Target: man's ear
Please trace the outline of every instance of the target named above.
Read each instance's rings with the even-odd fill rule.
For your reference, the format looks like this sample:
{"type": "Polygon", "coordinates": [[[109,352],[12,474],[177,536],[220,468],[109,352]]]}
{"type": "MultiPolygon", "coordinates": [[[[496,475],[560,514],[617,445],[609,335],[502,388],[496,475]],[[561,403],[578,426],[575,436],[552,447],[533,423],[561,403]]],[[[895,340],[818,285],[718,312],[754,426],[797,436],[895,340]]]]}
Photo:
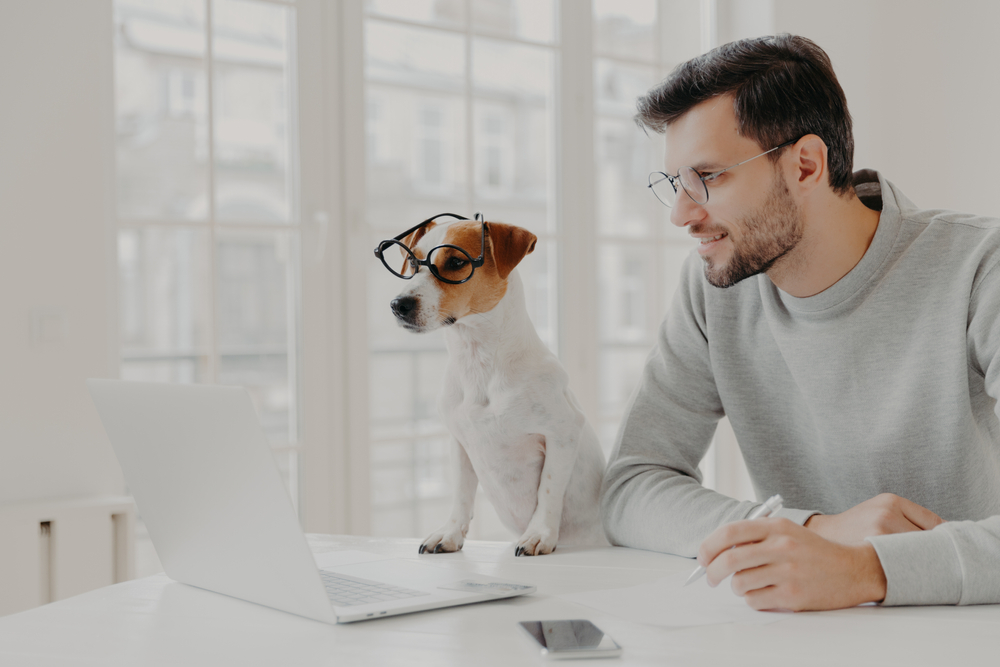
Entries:
{"type": "Polygon", "coordinates": [[[520,262],[525,256],[534,250],[537,239],[536,235],[522,228],[502,223],[486,223],[487,233],[490,240],[490,248],[497,271],[501,279],[506,279],[510,273],[520,262]]]}
{"type": "MultiPolygon", "coordinates": [[[[412,250],[426,233],[437,224],[432,221],[420,227],[402,240],[403,245],[412,250]]],[[[404,263],[401,271],[402,275],[406,275],[407,263],[409,256],[401,247],[400,252],[404,259],[404,263]]]]}

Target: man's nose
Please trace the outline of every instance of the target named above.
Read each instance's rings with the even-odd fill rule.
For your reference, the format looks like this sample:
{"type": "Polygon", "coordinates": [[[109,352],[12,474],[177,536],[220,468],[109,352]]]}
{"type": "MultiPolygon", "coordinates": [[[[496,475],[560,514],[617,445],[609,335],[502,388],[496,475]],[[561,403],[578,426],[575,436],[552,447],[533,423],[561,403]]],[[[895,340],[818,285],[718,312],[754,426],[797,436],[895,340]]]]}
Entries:
{"type": "Polygon", "coordinates": [[[678,193],[674,204],[670,210],[670,222],[676,226],[681,228],[703,220],[706,216],[706,212],[703,205],[697,203],[683,190],[678,193]]]}
{"type": "Polygon", "coordinates": [[[390,303],[391,309],[397,318],[405,320],[411,318],[418,304],[417,298],[410,296],[403,296],[393,299],[390,303]]]}

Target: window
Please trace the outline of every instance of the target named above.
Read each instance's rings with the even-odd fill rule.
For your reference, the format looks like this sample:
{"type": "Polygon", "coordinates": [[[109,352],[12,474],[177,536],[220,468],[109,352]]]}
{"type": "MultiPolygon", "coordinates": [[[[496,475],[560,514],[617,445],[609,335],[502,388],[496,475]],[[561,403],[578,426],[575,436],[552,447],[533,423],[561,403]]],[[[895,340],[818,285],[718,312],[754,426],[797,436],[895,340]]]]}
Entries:
{"type": "MultiPolygon", "coordinates": [[[[700,52],[701,4],[698,0],[598,0],[566,3],[508,0],[464,0],[413,2],[367,0],[358,17],[364,28],[366,135],[379,145],[368,149],[366,213],[370,247],[433,214],[445,211],[517,224],[539,235],[537,249],[519,265],[532,321],[551,350],[561,354],[573,387],[608,449],[671,296],[682,260],[692,246],[685,233],[670,228],[666,211],[645,189],[647,174],[662,162],[662,145],[633,124],[634,99],[663,78],[673,65],[700,52]],[[580,133],[593,133],[593,143],[578,140],[580,133]],[[590,109],[574,107],[583,98],[590,109]]],[[[447,356],[441,334],[413,335],[396,326],[387,302],[405,286],[372,260],[366,264],[369,356],[368,399],[372,534],[424,536],[447,519],[452,495],[451,440],[436,411],[447,356]]],[[[483,498],[479,497],[470,538],[510,539],[483,498]]]]}
{"type": "MultiPolygon", "coordinates": [[[[542,239],[538,250],[519,266],[531,316],[544,340],[556,347],[555,287],[557,206],[550,188],[553,180],[556,45],[553,2],[456,1],[452,2],[366,2],[364,14],[366,135],[379,142],[377,150],[368,149],[366,215],[371,231],[369,248],[434,214],[448,211],[469,217],[481,210],[488,220],[509,222],[529,228],[542,239]],[[380,141],[387,133],[383,113],[391,108],[391,142],[380,141]]],[[[452,442],[435,409],[447,356],[441,332],[416,336],[397,327],[387,302],[405,286],[375,261],[364,266],[368,276],[369,399],[372,533],[378,535],[419,535],[434,529],[447,518],[452,492],[452,442]]],[[[477,512],[480,536],[506,537],[504,529],[481,517],[489,511],[484,503],[477,512]]]]}
{"type": "Polygon", "coordinates": [[[694,245],[684,230],[677,230],[668,220],[669,212],[646,189],[648,172],[662,169],[663,145],[661,135],[648,136],[634,124],[635,99],[661,81],[674,66],[700,53],[699,2],[643,0],[593,0],[595,141],[597,234],[599,285],[599,370],[597,379],[600,391],[598,431],[607,450],[611,446],[626,405],[635,385],[677,284],[681,264],[694,245]]]}
{"type": "Polygon", "coordinates": [[[295,130],[291,118],[295,88],[293,77],[295,7],[259,0],[114,0],[115,43],[121,378],[138,380],[235,384],[247,386],[294,503],[299,500],[299,228],[295,198],[295,130]]]}

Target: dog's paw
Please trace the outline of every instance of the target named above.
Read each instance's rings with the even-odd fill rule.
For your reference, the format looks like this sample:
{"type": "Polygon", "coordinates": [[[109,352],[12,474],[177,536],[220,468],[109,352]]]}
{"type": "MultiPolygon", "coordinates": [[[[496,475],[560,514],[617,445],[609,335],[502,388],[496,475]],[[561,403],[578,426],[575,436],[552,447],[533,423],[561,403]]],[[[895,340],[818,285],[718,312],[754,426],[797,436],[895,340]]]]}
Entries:
{"type": "Polygon", "coordinates": [[[547,528],[537,529],[533,529],[529,526],[518,542],[515,548],[515,556],[532,556],[549,554],[555,549],[558,537],[558,531],[547,528]]]}
{"type": "Polygon", "coordinates": [[[464,534],[460,531],[448,531],[440,530],[431,534],[420,546],[418,553],[422,554],[427,553],[441,553],[454,552],[462,549],[464,542],[464,534]]]}

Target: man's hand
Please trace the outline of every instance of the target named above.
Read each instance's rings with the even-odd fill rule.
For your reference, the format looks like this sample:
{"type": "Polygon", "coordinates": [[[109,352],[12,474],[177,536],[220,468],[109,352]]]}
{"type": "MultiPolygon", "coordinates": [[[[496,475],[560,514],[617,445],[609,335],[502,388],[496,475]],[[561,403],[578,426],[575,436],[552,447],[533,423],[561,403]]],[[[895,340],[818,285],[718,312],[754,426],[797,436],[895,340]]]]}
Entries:
{"type": "Polygon", "coordinates": [[[927,509],[906,499],[886,492],[839,514],[833,515],[814,515],[806,521],[805,526],[826,539],[844,544],[859,544],[867,537],[880,535],[931,529],[944,522],[939,516],[927,509]]]}
{"type": "Polygon", "coordinates": [[[786,519],[769,518],[735,522],[719,528],[706,538],[699,549],[698,562],[707,567],[707,582],[714,587],[732,573],[732,591],[746,599],[747,604],[757,610],[785,609],[793,611],[839,609],[884,599],[886,591],[886,579],[874,548],[870,544],[846,545],[826,540],[812,531],[786,519]]]}

